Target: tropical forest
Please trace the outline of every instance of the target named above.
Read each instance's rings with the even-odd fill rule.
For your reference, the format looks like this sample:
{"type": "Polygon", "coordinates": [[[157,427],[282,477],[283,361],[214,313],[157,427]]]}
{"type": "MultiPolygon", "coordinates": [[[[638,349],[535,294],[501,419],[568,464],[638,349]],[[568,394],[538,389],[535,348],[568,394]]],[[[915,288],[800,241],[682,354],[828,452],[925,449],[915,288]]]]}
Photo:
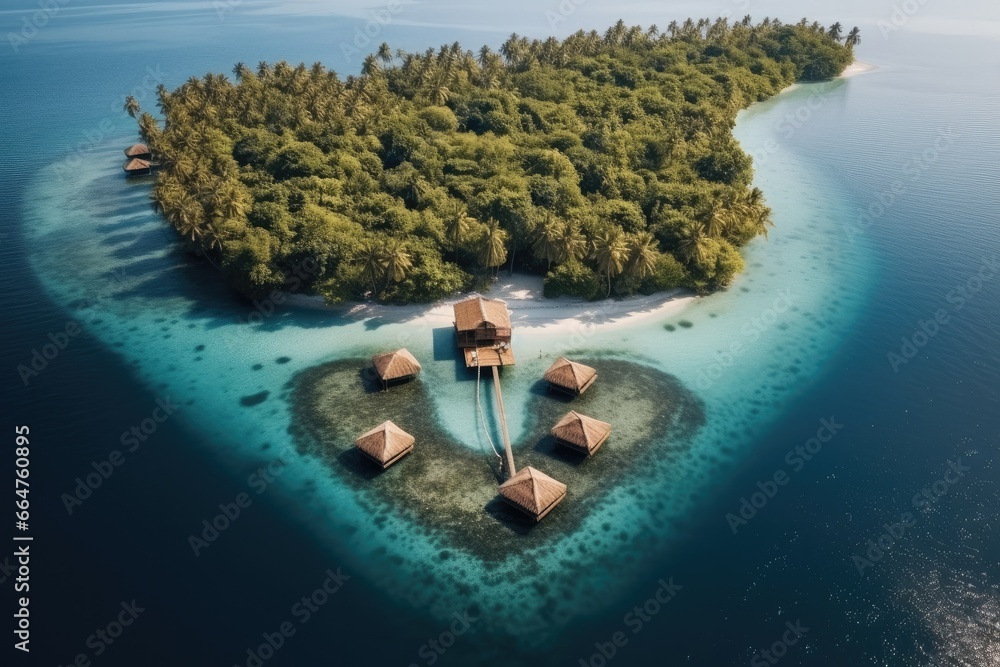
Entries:
{"type": "Polygon", "coordinates": [[[762,192],[752,186],[752,161],[732,136],[737,113],[797,82],[823,81],[838,76],[852,60],[859,33],[803,20],[793,25],[769,18],[755,24],[749,16],[737,22],[703,19],[646,28],[619,22],[607,29],[542,40],[512,35],[497,49],[467,50],[457,43],[412,54],[383,44],[363,61],[359,72],[344,77],[320,64],[236,64],[231,77],[215,73],[191,78],[174,90],[158,88],[158,115],[143,111],[131,97],[125,104],[159,165],[152,201],[179,234],[188,250],[210,262],[233,288],[251,298],[285,288],[294,274],[296,288],[332,303],[363,300],[397,303],[428,302],[466,290],[486,290],[502,271],[523,271],[544,277],[544,295],[603,299],[684,287],[702,294],[726,288],[744,267],[739,248],[766,232],[772,220],[762,192]]]}

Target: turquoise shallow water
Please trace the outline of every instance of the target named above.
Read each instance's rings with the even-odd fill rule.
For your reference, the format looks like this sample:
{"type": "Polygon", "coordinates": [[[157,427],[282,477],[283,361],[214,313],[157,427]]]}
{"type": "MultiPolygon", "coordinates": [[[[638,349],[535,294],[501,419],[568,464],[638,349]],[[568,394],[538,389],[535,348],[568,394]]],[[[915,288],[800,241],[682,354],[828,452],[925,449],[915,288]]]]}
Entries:
{"type": "MultiPolygon", "coordinates": [[[[11,370],[72,317],[86,332],[28,389],[10,372],[3,410],[30,416],[48,450],[39,470],[51,541],[74,558],[54,560],[44,611],[65,634],[52,655],[59,662],[81,649],[91,624],[128,595],[152,598],[156,616],[102,664],[214,664],[232,664],[332,567],[343,566],[354,582],[270,664],[314,664],[334,648],[347,664],[426,662],[417,650],[461,609],[483,611],[471,634],[444,657],[453,664],[509,664],[587,658],[667,576],[686,586],[649,631],[633,635],[614,663],[747,664],[798,617],[812,629],[788,664],[995,665],[998,630],[995,516],[999,302],[995,282],[985,281],[960,310],[947,297],[1000,250],[996,212],[1000,90],[995,41],[909,30],[882,41],[866,6],[846,6],[866,33],[862,56],[881,65],[880,71],[823,87],[799,87],[742,114],[735,134],[756,159],[757,181],[775,212],[775,229],[746,250],[747,270],[730,291],[700,300],[678,315],[644,320],[627,328],[515,334],[519,363],[502,380],[512,436],[523,457],[533,457],[530,406],[534,381],[569,336],[575,353],[600,360],[629,359],[674,376],[703,403],[706,422],[690,441],[650,440],[649,450],[672,458],[593,501],[571,496],[555,512],[580,520],[566,534],[520,534],[483,513],[498,539],[524,546],[522,558],[494,561],[402,516],[373,517],[350,485],[337,483],[323,463],[299,454],[291,433],[290,381],[310,368],[405,343],[421,360],[440,423],[456,446],[490,461],[489,446],[476,426],[473,385],[457,373],[441,334],[410,322],[358,321],[332,313],[285,308],[259,325],[241,324],[254,310],[220,286],[214,270],[186,258],[148,206],[148,185],[120,177],[121,148],[133,140],[131,121],[118,110],[121,95],[153,76],[173,87],[192,74],[260,59],[326,60],[345,73],[358,65],[337,50],[368,10],[297,15],[317,9],[249,3],[220,20],[209,6],[112,4],[71,8],[19,54],[3,54],[2,268],[9,291],[3,353],[11,370]],[[79,513],[67,517],[59,496],[113,448],[123,427],[146,417],[156,396],[169,396],[182,410],[79,513]],[[254,467],[280,457],[288,465],[257,506],[203,556],[192,556],[185,537],[241,488],[254,467]],[[805,440],[831,415],[847,426],[736,536],[724,519],[805,440]],[[859,577],[853,559],[959,456],[974,467],[876,566],[859,577]],[[885,355],[942,307],[952,321],[897,373],[885,355]],[[861,229],[856,221],[898,180],[905,193],[861,229]],[[918,161],[950,127],[958,139],[931,160],[918,161]],[[264,393],[267,400],[248,407],[240,399],[264,393]]],[[[392,44],[413,50],[440,41],[499,42],[508,30],[544,35],[550,26],[538,7],[479,8],[457,17],[445,6],[421,5],[382,32],[392,44]]],[[[618,13],[662,24],[659,7],[584,4],[571,17],[578,25],[602,25],[618,13]]]]}

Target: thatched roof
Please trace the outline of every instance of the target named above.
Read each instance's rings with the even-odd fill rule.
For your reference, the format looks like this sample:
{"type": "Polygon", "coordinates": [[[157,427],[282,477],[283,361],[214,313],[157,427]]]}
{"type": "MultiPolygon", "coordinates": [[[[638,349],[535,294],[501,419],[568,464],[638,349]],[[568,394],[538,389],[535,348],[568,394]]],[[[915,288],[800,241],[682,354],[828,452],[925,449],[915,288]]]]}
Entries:
{"type": "Polygon", "coordinates": [[[362,435],[355,441],[355,445],[365,454],[375,461],[386,467],[400,458],[407,453],[412,450],[415,440],[413,436],[407,433],[390,421],[386,421],[375,428],[362,435]]]}
{"type": "Polygon", "coordinates": [[[471,331],[483,326],[502,329],[511,329],[511,324],[506,304],[501,301],[485,299],[477,296],[455,304],[454,309],[455,321],[458,331],[471,331]]]}
{"type": "Polygon", "coordinates": [[[575,411],[569,411],[551,430],[551,434],[559,440],[573,446],[590,454],[594,452],[606,441],[612,430],[611,424],[579,413],[575,411]]]}
{"type": "Polygon", "coordinates": [[[565,497],[568,486],[527,465],[499,487],[499,492],[505,500],[539,520],[544,516],[565,497]]]}
{"type": "Polygon", "coordinates": [[[137,158],[132,159],[127,161],[123,167],[124,171],[128,172],[135,171],[148,170],[151,166],[149,161],[137,158]]]}
{"type": "Polygon", "coordinates": [[[416,375],[421,371],[421,365],[417,360],[407,349],[403,348],[392,352],[377,355],[372,358],[372,363],[381,379],[385,381],[416,375]]]}
{"type": "Polygon", "coordinates": [[[597,372],[594,368],[560,357],[552,365],[545,373],[544,379],[552,384],[578,394],[586,390],[597,379],[597,372]]]}
{"type": "Polygon", "coordinates": [[[124,151],[127,157],[136,157],[142,155],[150,155],[151,151],[146,144],[139,143],[131,146],[124,151]]]}

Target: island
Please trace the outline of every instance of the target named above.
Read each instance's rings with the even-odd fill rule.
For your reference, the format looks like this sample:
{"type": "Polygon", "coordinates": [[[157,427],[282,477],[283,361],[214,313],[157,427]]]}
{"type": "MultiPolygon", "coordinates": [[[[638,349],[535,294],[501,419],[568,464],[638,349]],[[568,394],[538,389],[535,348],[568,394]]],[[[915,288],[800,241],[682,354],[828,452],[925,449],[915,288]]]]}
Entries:
{"type": "Polygon", "coordinates": [[[564,39],[530,40],[514,33],[497,51],[485,46],[473,53],[456,43],[414,54],[384,44],[364,60],[360,73],[343,78],[321,64],[236,64],[233,83],[222,73],[193,77],[174,90],[158,88],[159,118],[143,112],[131,97],[125,109],[138,120],[139,136],[162,166],[153,187],[152,200],[191,250],[213,264],[233,287],[251,298],[284,288],[321,296],[329,303],[367,299],[393,303],[430,302],[462,291],[486,290],[502,268],[544,275],[544,295],[604,299],[684,287],[703,294],[727,287],[744,266],[739,248],[766,232],[772,220],[761,191],[751,186],[752,162],[731,134],[739,111],[796,83],[826,80],[838,75],[851,63],[860,32],[803,20],[793,25],[769,18],[755,24],[749,16],[738,22],[704,19],[670,23],[665,30],[616,23],[603,33],[580,31],[564,39]]]}

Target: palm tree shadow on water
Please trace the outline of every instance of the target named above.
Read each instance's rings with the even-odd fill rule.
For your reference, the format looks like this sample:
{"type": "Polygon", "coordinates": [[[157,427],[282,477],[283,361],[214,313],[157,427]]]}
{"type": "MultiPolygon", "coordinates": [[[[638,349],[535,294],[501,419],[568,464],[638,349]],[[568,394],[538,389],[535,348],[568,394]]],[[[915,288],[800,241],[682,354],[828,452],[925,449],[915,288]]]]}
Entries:
{"type": "Polygon", "coordinates": [[[339,327],[363,320],[370,320],[369,329],[386,324],[407,321],[420,315],[416,310],[380,308],[377,317],[372,318],[372,310],[361,304],[348,304],[337,310],[320,307],[302,307],[289,302],[289,296],[305,296],[301,286],[310,278],[303,259],[300,267],[288,273],[280,291],[273,290],[257,298],[247,297],[229,284],[216,264],[194,252],[162,214],[154,211],[150,197],[153,180],[130,179],[93,205],[96,222],[94,228],[100,235],[96,241],[108,263],[125,278],[120,284],[113,281],[97,286],[109,296],[124,299],[140,299],[151,309],[161,300],[182,300],[187,303],[182,318],[210,330],[230,325],[249,326],[261,331],[272,332],[288,328],[311,329],[339,327]]]}

